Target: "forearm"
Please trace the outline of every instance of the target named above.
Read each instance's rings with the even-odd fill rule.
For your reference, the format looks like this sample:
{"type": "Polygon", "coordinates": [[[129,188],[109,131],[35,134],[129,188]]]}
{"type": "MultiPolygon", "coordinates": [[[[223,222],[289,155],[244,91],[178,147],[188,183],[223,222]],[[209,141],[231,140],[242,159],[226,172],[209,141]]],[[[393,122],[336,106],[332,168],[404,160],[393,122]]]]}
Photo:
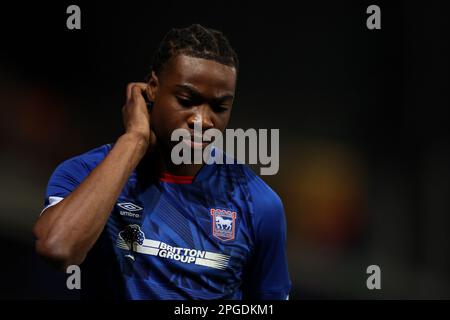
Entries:
{"type": "Polygon", "coordinates": [[[105,158],[74,191],[61,202],[45,211],[35,224],[34,233],[37,239],[36,247],[39,253],[62,264],[77,264],[81,263],[100,235],[105,225],[111,211],[126,182],[133,171],[146,152],[148,142],[138,134],[128,133],[121,136],[105,158]]]}

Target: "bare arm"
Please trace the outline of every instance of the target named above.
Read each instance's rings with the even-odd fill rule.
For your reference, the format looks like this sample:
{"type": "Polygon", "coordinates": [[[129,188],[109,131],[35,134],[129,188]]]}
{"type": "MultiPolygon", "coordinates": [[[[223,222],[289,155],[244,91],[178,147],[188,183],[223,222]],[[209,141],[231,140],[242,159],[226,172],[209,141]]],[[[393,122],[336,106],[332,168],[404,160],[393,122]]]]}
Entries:
{"type": "Polygon", "coordinates": [[[68,265],[81,263],[84,259],[99,237],[108,219],[110,213],[127,180],[148,149],[155,139],[150,129],[150,122],[146,104],[142,94],[145,94],[146,84],[140,83],[133,83],[127,86],[127,101],[122,110],[126,132],[118,139],[114,146],[105,158],[71,194],[57,204],[45,210],[34,225],[33,232],[36,238],[36,249],[38,253],[58,266],[65,269],[68,265]]]}

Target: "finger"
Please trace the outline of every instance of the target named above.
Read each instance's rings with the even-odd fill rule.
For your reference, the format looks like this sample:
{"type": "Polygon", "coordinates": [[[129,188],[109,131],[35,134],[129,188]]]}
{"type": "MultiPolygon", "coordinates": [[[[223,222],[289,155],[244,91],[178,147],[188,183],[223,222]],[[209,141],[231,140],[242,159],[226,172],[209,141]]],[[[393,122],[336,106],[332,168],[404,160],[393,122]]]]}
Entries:
{"type": "Polygon", "coordinates": [[[128,84],[126,90],[126,95],[127,99],[131,98],[132,95],[133,87],[138,86],[138,87],[146,89],[147,88],[147,84],[146,83],[138,82],[132,82],[128,84]]]}
{"type": "Polygon", "coordinates": [[[133,81],[131,84],[130,82],[127,86],[126,91],[126,95],[128,101],[131,97],[132,89],[135,84],[133,81]]]}
{"type": "Polygon", "coordinates": [[[134,83],[134,84],[131,89],[131,97],[135,99],[137,99],[141,97],[143,98],[144,94],[146,94],[147,86],[147,84],[143,83],[134,83]]]}

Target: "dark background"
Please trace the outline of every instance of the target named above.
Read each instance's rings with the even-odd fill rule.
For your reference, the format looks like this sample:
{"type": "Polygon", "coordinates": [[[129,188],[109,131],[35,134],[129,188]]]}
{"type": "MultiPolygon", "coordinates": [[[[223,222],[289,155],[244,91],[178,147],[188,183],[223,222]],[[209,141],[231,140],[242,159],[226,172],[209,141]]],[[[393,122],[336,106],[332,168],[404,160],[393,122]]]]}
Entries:
{"type": "Polygon", "coordinates": [[[306,3],[215,1],[186,3],[181,1],[73,2],[48,3],[40,2],[0,5],[0,299],[76,298],[78,294],[65,289],[65,275],[52,270],[34,254],[31,226],[42,209],[47,180],[59,162],[102,144],[115,141],[122,132],[121,113],[126,83],[143,80],[149,71],[153,52],[168,29],[198,23],[223,31],[239,54],[241,67],[230,128],[280,128],[280,170],[277,175],[263,177],[283,199],[288,223],[288,256],[293,286],[291,299],[316,298],[368,298],[383,299],[450,298],[450,211],[449,190],[450,172],[448,111],[449,103],[449,8],[444,1],[411,2],[407,1],[318,1],[306,3]],[[369,291],[366,286],[366,268],[373,264],[381,266],[382,290],[369,291]],[[81,8],[81,30],[66,30],[66,7],[77,3],[81,8]],[[381,30],[368,30],[366,9],[372,3],[381,7],[381,30]]]}

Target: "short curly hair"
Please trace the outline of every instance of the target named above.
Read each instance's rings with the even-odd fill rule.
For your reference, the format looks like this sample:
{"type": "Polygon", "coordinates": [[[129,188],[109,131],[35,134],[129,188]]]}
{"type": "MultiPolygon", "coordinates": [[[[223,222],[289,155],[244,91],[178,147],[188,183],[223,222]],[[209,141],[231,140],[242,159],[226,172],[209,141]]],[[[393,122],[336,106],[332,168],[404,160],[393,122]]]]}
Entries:
{"type": "Polygon", "coordinates": [[[207,59],[215,61],[225,65],[233,67],[238,71],[239,65],[237,54],[231,46],[227,38],[219,31],[210,28],[206,28],[198,24],[194,24],[184,28],[173,28],[164,37],[154,55],[152,65],[152,70],[157,76],[162,71],[165,65],[171,58],[181,54],[193,57],[207,59]]]}

